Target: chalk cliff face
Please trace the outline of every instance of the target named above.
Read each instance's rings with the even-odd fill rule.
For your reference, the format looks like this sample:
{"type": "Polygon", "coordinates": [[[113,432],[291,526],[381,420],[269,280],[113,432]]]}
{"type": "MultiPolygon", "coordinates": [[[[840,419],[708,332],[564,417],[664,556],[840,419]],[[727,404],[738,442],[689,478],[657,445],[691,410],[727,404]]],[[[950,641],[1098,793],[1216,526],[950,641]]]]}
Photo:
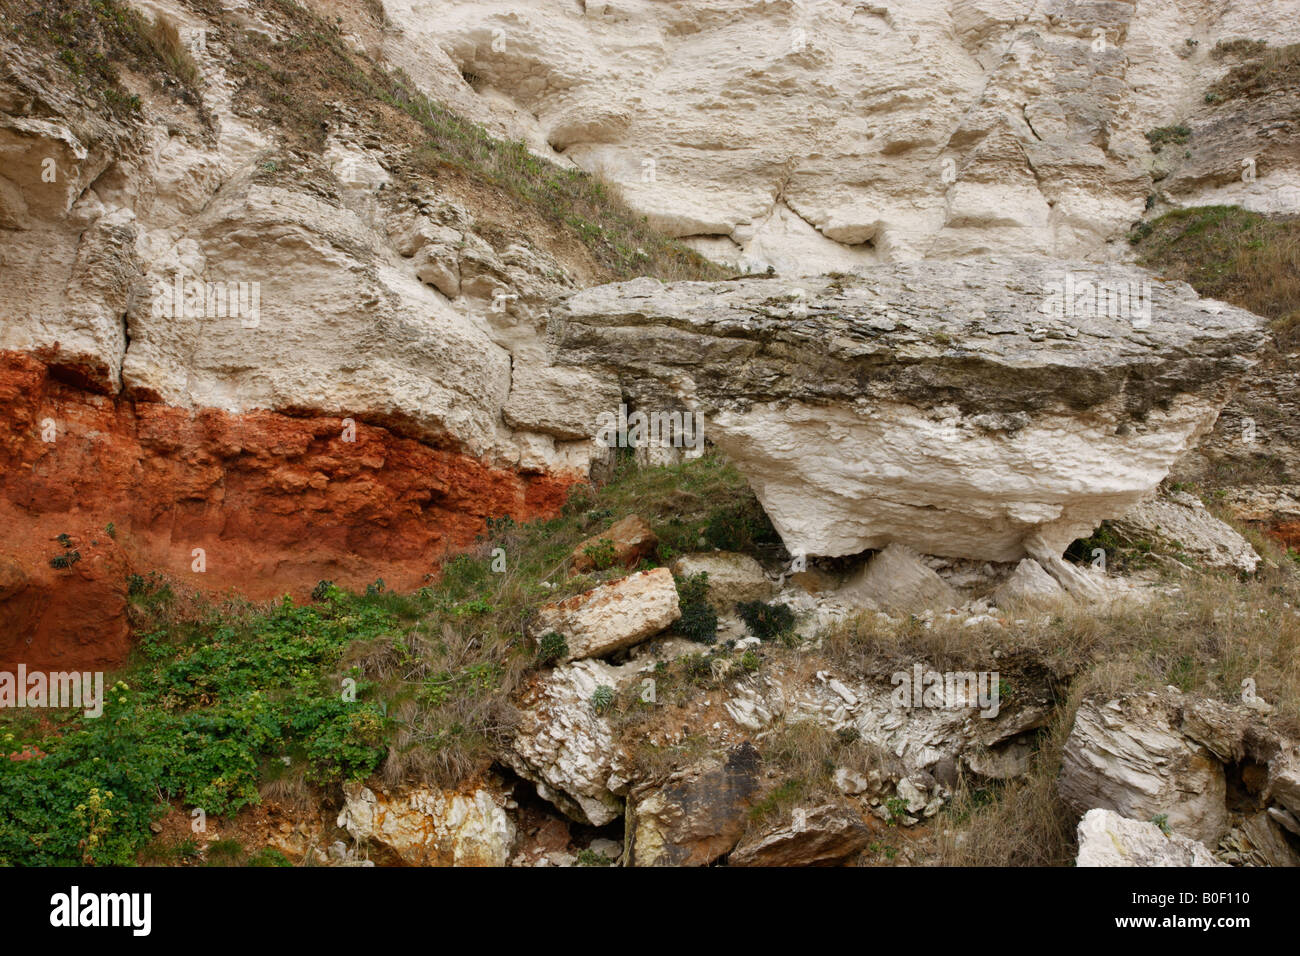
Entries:
{"type": "Polygon", "coordinates": [[[1017,251],[1096,259],[1115,255],[1112,245],[1139,215],[1167,169],[1154,169],[1146,133],[1200,111],[1215,114],[1232,133],[1193,162],[1201,173],[1169,182],[1171,201],[1193,205],[1208,196],[1261,208],[1300,210],[1295,156],[1277,157],[1278,138],[1222,109],[1204,110],[1204,89],[1232,65],[1210,56],[1217,41],[1234,38],[1294,43],[1300,7],[1294,0],[1093,2],[1066,0],[910,0],[903,2],[696,0],[585,0],[576,3],[386,0],[385,9],[406,40],[431,53],[414,76],[444,77],[447,58],[471,79],[482,109],[521,137],[618,184],[635,207],[717,259],[755,269],[808,274],[922,257],[1017,251]],[[1241,162],[1258,156],[1258,178],[1243,184],[1241,162]]]}
{"type": "Polygon", "coordinates": [[[1217,39],[1295,40],[1300,2],[1101,3],[928,0],[907,3],[594,0],[573,3],[385,0],[362,11],[328,0],[307,5],[339,27],[344,45],[406,75],[434,100],[562,166],[603,176],[648,220],[730,268],[795,276],[859,271],[879,278],[834,288],[832,279],[657,291],[615,356],[611,335],[641,287],[573,292],[611,278],[590,253],[453,169],[414,173],[401,117],[326,99],[309,149],[232,69],[241,36],[296,42],[281,10],[255,2],[219,13],[189,0],[142,0],[136,7],[195,37],[196,86],[182,98],[131,75],[138,112],[107,111],[54,57],[0,36],[0,418],[0,657],[86,662],[121,658],[127,573],[162,570],[213,591],[305,594],[319,579],[416,587],[493,516],[549,514],[606,456],[597,423],[627,400],[701,403],[708,437],[747,466],[789,547],[834,555],[902,540],[934,553],[1014,558],[1035,529],[1055,548],[1152,487],[1209,426],[1256,338],[1239,312],[1202,310],[1183,290],[1159,293],[1172,314],[1143,336],[1080,326],[1077,338],[1035,340],[1032,299],[1047,268],[997,256],[1035,254],[1083,262],[1123,257],[1122,235],[1165,179],[1171,204],[1216,197],[1286,209],[1297,166],[1288,132],[1266,137],[1254,181],[1236,184],[1243,123],[1202,103],[1205,87],[1229,67],[1206,53],[1217,39]],[[1186,115],[1224,148],[1155,160],[1144,133],[1186,115]],[[811,326],[761,302],[799,288],[812,298],[811,326]],[[720,367],[697,379],[683,356],[653,350],[698,346],[720,367]],[[871,325],[876,305],[915,313],[889,332],[871,325]],[[875,419],[862,418],[862,375],[880,384],[875,419]],[[956,422],[959,443],[939,449],[918,438],[956,422]],[[968,280],[993,297],[981,319],[964,292],[968,280]],[[577,340],[547,341],[547,321],[555,315],[577,340]],[[910,274],[898,263],[975,258],[910,274]],[[995,329],[1004,298],[1016,330],[995,329]],[[1078,374],[1052,400],[1060,367],[1078,374]],[[742,313],[753,323],[717,331],[742,313]]]}

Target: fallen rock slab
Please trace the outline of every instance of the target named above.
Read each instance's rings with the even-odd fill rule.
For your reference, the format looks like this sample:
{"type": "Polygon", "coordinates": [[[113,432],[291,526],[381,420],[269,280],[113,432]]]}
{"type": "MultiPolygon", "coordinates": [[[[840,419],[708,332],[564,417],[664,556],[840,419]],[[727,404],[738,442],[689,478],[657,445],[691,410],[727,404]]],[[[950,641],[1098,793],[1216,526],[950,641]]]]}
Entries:
{"type": "Polygon", "coordinates": [[[765,866],[778,867],[842,865],[864,849],[870,841],[871,832],[851,808],[833,805],[825,805],[810,809],[795,809],[793,820],[787,825],[742,842],[728,858],[728,864],[734,866],[765,866]]]}
{"type": "Polygon", "coordinates": [[[835,596],[841,602],[856,606],[908,613],[928,608],[941,609],[962,603],[956,591],[933,570],[923,563],[918,554],[906,546],[896,543],[889,546],[869,560],[865,567],[846,583],[835,596]]]}
{"type": "Polygon", "coordinates": [[[597,687],[608,687],[615,692],[637,676],[641,665],[631,663],[616,667],[597,660],[580,660],[561,666],[525,690],[518,703],[519,717],[511,742],[501,755],[503,761],[522,777],[535,783],[538,795],[578,822],[601,827],[623,814],[623,799],[614,790],[624,790],[626,782],[615,771],[615,736],[608,717],[592,706],[597,687]]]}
{"type": "Polygon", "coordinates": [[[1047,609],[1058,606],[1070,597],[1057,580],[1045,571],[1039,563],[1030,557],[1021,560],[1011,575],[994,591],[993,599],[998,606],[1025,606],[1037,609],[1047,609]]]}
{"type": "Polygon", "coordinates": [[[681,616],[676,587],[671,572],[666,568],[656,568],[613,581],[561,601],[546,605],[537,614],[530,631],[536,639],[550,632],[560,633],[565,639],[569,649],[564,661],[603,656],[633,645],[662,631],[681,616]]]}
{"type": "Polygon", "coordinates": [[[767,577],[761,565],[751,556],[734,552],[718,551],[688,554],[677,558],[670,565],[673,574],[680,577],[688,577],[701,573],[707,573],[707,600],[719,614],[733,614],[737,603],[768,600],[772,594],[772,583],[767,577]]]}
{"type": "Polygon", "coordinates": [[[1179,726],[1180,695],[1166,693],[1140,695],[1107,702],[1083,701],[1064,747],[1058,785],[1062,800],[1081,814],[1095,808],[1109,809],[1131,819],[1148,820],[1163,817],[1171,831],[1213,847],[1228,829],[1224,765],[1208,748],[1184,735],[1179,726]]]}
{"type": "Polygon", "coordinates": [[[665,781],[647,784],[633,790],[628,802],[628,826],[631,866],[702,866],[710,864],[730,851],[744,833],[748,810],[759,790],[759,754],[747,741],[725,755],[673,773],[665,781]]]}
{"type": "Polygon", "coordinates": [[[463,792],[421,787],[391,793],[374,791],[354,782],[344,787],[345,803],[336,823],[359,842],[374,844],[401,863],[412,866],[504,866],[508,862],[517,836],[515,825],[504,807],[505,801],[503,794],[480,788],[463,792]]]}
{"type": "Polygon", "coordinates": [[[1084,815],[1077,828],[1079,848],[1075,864],[1080,867],[1181,867],[1192,866],[1213,867],[1227,866],[1213,857],[1205,846],[1195,840],[1176,834],[1166,835],[1156,824],[1127,818],[1108,809],[1094,808],[1084,815]]]}
{"type": "Polygon", "coordinates": [[[1261,559],[1247,540],[1227,524],[1212,515],[1198,498],[1182,491],[1138,504],[1118,519],[1110,522],[1112,529],[1121,540],[1129,542],[1144,541],[1157,546],[1160,550],[1185,556],[1196,563],[1207,568],[1252,573],[1261,559]]]}

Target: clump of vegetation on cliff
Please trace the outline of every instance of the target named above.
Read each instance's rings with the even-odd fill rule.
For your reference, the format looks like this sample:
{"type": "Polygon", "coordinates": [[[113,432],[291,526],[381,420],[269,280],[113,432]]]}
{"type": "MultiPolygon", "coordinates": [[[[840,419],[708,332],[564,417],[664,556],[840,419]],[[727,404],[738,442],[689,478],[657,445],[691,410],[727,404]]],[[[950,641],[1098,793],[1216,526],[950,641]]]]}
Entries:
{"type": "Polygon", "coordinates": [[[1187,143],[1191,136],[1191,129],[1185,125],[1180,124],[1151,129],[1145,134],[1153,153],[1159,153],[1165,145],[1182,145],[1187,143]]]}
{"type": "Polygon", "coordinates": [[[198,69],[175,24],[161,17],[148,19],[132,7],[114,0],[62,0],[57,4],[34,4],[17,0],[0,0],[0,27],[5,35],[29,48],[49,53],[68,71],[79,89],[100,99],[113,115],[123,120],[135,115],[140,107],[139,98],[122,85],[119,69],[124,68],[152,77],[160,88],[174,92],[188,103],[198,104],[201,81],[198,69]]]}
{"type": "Polygon", "coordinates": [[[1300,220],[1272,218],[1234,206],[1206,206],[1175,210],[1136,228],[1129,239],[1137,248],[1140,263],[1164,277],[1189,282],[1201,295],[1228,301],[1271,319],[1283,346],[1300,341],[1300,220]]]}
{"type": "Polygon", "coordinates": [[[173,601],[166,584],[135,581],[137,608],[158,625],[142,634],[135,664],[107,680],[102,716],[72,714],[56,724],[34,723],[7,714],[1,733],[6,751],[30,745],[45,755],[23,761],[0,761],[0,865],[128,864],[150,835],[149,827],[173,799],[216,819],[259,800],[258,784],[267,765],[287,761],[299,766],[306,779],[323,784],[367,776],[381,759],[386,719],[381,706],[366,698],[363,680],[354,702],[338,675],[338,665],[349,643],[392,630],[394,617],[377,604],[332,589],[322,603],[302,608],[287,600],[261,612],[245,607],[207,608],[198,618],[164,624],[173,601]]]}
{"type": "Polygon", "coordinates": [[[710,455],[682,465],[641,469],[625,458],[609,483],[575,488],[561,516],[519,525],[508,519],[492,522],[476,549],[447,563],[438,584],[409,596],[389,598],[413,623],[399,638],[386,637],[354,645],[347,660],[372,677],[393,721],[390,750],[381,771],[387,783],[420,778],[448,786],[489,767],[510,735],[513,713],[509,700],[531,671],[560,654],[553,641],[540,647],[526,634],[530,617],[542,605],[627,573],[620,567],[569,576],[569,556],[581,542],[630,514],[637,513],[651,525],[659,539],[658,561],[646,561],[643,567],[670,560],[674,554],[697,549],[709,528],[740,507],[761,510],[741,475],[722,458],[710,455]]]}
{"type": "Polygon", "coordinates": [[[1277,90],[1293,89],[1300,81],[1300,43],[1270,49],[1264,41],[1236,40],[1218,44],[1212,52],[1214,59],[1235,58],[1241,61],[1211,86],[1204,99],[1211,103],[1220,103],[1236,98],[1250,98],[1264,95],[1277,90]]]}

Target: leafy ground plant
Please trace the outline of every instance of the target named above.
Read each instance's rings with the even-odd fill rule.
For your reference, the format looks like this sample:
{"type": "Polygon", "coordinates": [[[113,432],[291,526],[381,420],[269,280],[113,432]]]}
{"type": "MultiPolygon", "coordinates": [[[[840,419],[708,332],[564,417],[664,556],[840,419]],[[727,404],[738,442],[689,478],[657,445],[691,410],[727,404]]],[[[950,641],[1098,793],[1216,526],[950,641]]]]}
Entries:
{"type": "Polygon", "coordinates": [[[331,677],[350,641],[389,632],[395,619],[383,609],[334,589],[323,603],[299,608],[287,600],[263,612],[234,611],[179,625],[165,625],[142,635],[137,661],[107,689],[102,717],[74,715],[52,725],[18,727],[1,735],[7,750],[31,744],[45,756],[21,761],[0,760],[0,864],[127,864],[149,837],[149,825],[173,798],[218,817],[259,801],[258,772],[262,760],[288,754],[304,762],[308,779],[325,784],[368,776],[383,758],[384,709],[361,693],[350,701],[340,680],[331,677]]]}

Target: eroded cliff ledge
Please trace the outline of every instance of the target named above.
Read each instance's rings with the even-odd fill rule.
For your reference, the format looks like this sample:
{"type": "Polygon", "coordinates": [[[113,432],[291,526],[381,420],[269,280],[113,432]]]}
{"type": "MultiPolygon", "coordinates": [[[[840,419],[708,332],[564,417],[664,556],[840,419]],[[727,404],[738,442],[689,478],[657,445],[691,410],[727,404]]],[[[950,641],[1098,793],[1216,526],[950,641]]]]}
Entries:
{"type": "Polygon", "coordinates": [[[688,406],[705,416],[704,431],[743,470],[791,552],[842,556],[901,542],[929,554],[1001,561],[1063,548],[1151,493],[1175,461],[1211,428],[1232,384],[1264,342],[1260,318],[1240,309],[1201,299],[1185,284],[1158,282],[1135,268],[1090,268],[1036,257],[900,264],[861,276],[666,284],[646,279],[583,290],[554,312],[549,330],[560,360],[617,374],[644,407],[688,406]],[[1109,318],[1103,285],[1116,294],[1109,318]]]}

